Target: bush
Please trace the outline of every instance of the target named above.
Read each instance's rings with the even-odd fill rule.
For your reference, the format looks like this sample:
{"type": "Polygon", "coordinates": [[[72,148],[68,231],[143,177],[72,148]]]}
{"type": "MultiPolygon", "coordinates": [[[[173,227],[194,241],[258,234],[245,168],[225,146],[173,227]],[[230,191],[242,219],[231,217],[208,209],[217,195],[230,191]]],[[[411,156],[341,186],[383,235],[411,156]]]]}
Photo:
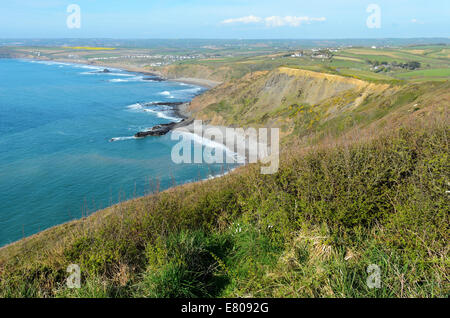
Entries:
{"type": "MultiPolygon", "coordinates": [[[[169,298],[213,297],[218,296],[220,292],[227,283],[229,279],[221,260],[226,254],[231,246],[230,238],[226,235],[206,235],[203,231],[185,232],[184,231],[168,238],[165,248],[165,253],[160,254],[155,258],[159,262],[163,261],[164,265],[158,268],[150,266],[143,277],[142,283],[139,283],[137,295],[146,297],[169,298]],[[164,260],[158,259],[162,256],[166,259],[164,260]]],[[[153,265],[155,259],[152,253],[150,256],[153,260],[153,265]]]]}

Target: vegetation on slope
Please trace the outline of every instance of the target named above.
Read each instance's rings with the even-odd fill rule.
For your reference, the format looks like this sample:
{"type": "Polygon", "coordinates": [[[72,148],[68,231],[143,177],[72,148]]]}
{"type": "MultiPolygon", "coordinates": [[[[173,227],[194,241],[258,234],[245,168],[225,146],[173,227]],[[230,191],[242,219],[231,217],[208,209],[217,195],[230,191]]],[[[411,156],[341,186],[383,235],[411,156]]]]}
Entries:
{"type": "Polygon", "coordinates": [[[116,206],[88,219],[48,231],[1,251],[1,295],[9,297],[29,296],[122,297],[128,296],[167,297],[252,296],[261,297],[355,297],[378,296],[420,297],[449,295],[448,238],[448,196],[446,192],[449,168],[448,153],[448,128],[441,124],[435,128],[403,129],[376,139],[347,146],[341,145],[294,152],[285,155],[281,169],[275,176],[261,176],[257,167],[251,166],[223,178],[186,186],[116,206]],[[74,262],[82,268],[82,289],[70,290],[65,287],[66,267],[74,262]],[[379,265],[382,271],[382,289],[368,289],[366,268],[371,264],[379,265]]]}
{"type": "MultiPolygon", "coordinates": [[[[112,207],[84,219],[53,228],[0,250],[0,296],[11,297],[249,297],[449,297],[449,271],[448,256],[449,222],[448,184],[450,167],[448,155],[448,110],[449,94],[448,83],[431,83],[424,86],[380,87],[367,85],[334,92],[313,106],[304,104],[304,111],[286,108],[270,110],[273,115],[292,123],[281,158],[280,170],[275,175],[261,175],[257,164],[243,167],[222,178],[186,185],[112,207]],[[80,264],[82,275],[82,289],[68,289],[65,284],[69,264],[80,264]],[[381,268],[381,288],[370,289],[366,283],[368,276],[367,269],[373,263],[381,268]]],[[[261,73],[256,85],[267,82],[268,73],[261,73]]],[[[257,102],[244,104],[257,114],[259,108],[257,102]]],[[[235,108],[225,104],[217,116],[235,108]]],[[[296,89],[299,80],[284,76],[296,89]]],[[[242,85],[236,96],[245,95],[247,85],[242,85]]],[[[251,84],[248,98],[259,98],[253,90],[251,84]]],[[[290,89],[278,98],[289,100],[290,89]]],[[[215,89],[210,94],[221,94],[215,89]]]]}

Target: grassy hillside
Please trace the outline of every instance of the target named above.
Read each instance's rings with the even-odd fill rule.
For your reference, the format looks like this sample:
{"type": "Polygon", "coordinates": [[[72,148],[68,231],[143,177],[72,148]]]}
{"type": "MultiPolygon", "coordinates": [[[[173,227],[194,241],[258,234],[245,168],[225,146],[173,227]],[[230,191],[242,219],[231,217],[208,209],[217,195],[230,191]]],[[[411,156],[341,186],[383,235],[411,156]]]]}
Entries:
{"type": "Polygon", "coordinates": [[[415,81],[444,81],[448,79],[448,75],[445,70],[450,69],[449,50],[447,45],[395,48],[369,48],[365,47],[353,48],[341,48],[331,51],[323,49],[327,57],[318,59],[314,50],[301,50],[304,54],[300,57],[291,56],[297,51],[285,52],[277,52],[261,55],[252,54],[248,56],[243,56],[236,54],[228,54],[220,58],[210,58],[185,61],[158,68],[149,68],[162,73],[169,78],[188,77],[197,77],[222,82],[241,78],[248,74],[263,71],[271,71],[280,67],[287,67],[345,76],[374,82],[391,81],[399,82],[410,79],[409,72],[418,71],[413,76],[415,81]],[[403,65],[412,62],[420,63],[417,69],[411,70],[403,65]],[[380,66],[379,70],[374,68],[380,66]]]}
{"type": "Polygon", "coordinates": [[[280,170],[275,175],[261,175],[258,165],[245,166],[222,178],[186,185],[112,207],[84,219],[59,226],[0,249],[0,297],[284,297],[446,297],[450,296],[448,249],[449,232],[448,197],[450,171],[448,110],[450,91],[448,82],[414,84],[378,83],[284,67],[269,71],[257,71],[219,86],[193,101],[191,107],[196,117],[210,120],[216,124],[280,126],[283,130],[283,147],[280,170]],[[72,291],[65,286],[68,264],[79,264],[82,272],[82,289],[72,291]],[[377,264],[381,270],[381,289],[371,289],[366,284],[367,266],[377,264]]]}

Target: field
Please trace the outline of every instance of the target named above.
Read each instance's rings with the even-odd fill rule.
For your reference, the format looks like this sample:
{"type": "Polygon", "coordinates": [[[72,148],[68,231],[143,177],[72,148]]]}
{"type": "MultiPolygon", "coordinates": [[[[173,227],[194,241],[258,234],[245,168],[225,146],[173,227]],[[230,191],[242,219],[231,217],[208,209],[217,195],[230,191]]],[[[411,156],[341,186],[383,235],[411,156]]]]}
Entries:
{"type": "Polygon", "coordinates": [[[399,79],[400,78],[412,80],[422,79],[437,80],[448,80],[450,77],[450,69],[448,68],[442,68],[440,69],[429,69],[409,72],[398,74],[399,79]]]}
{"type": "Polygon", "coordinates": [[[289,52],[260,56],[236,57],[189,61],[181,62],[179,66],[173,64],[172,68],[187,68],[183,65],[203,66],[210,69],[212,74],[216,75],[216,79],[220,79],[220,71],[227,66],[228,73],[226,79],[238,78],[250,72],[270,70],[280,66],[286,66],[328,73],[374,81],[405,80],[410,78],[416,81],[439,80],[445,80],[449,78],[447,71],[450,67],[450,59],[446,56],[448,49],[444,46],[434,46],[426,50],[413,50],[401,48],[394,49],[390,48],[371,49],[365,48],[343,48],[331,53],[328,58],[314,58],[311,51],[305,50],[303,57],[291,57],[289,52]],[[408,74],[412,73],[407,69],[400,67],[390,67],[385,70],[376,72],[373,68],[372,62],[402,64],[417,62],[421,65],[412,76],[408,74]]]}

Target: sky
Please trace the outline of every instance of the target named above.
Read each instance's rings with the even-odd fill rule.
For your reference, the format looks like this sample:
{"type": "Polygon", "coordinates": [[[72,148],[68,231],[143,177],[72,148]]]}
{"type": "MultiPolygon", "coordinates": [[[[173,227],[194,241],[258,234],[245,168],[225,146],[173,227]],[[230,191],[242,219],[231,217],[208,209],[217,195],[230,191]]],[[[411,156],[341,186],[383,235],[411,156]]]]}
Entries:
{"type": "Polygon", "coordinates": [[[184,38],[223,39],[284,39],[391,38],[433,37],[450,37],[450,0],[444,0],[250,0],[6,0],[0,0],[0,38],[135,38],[180,39],[184,38]]]}

